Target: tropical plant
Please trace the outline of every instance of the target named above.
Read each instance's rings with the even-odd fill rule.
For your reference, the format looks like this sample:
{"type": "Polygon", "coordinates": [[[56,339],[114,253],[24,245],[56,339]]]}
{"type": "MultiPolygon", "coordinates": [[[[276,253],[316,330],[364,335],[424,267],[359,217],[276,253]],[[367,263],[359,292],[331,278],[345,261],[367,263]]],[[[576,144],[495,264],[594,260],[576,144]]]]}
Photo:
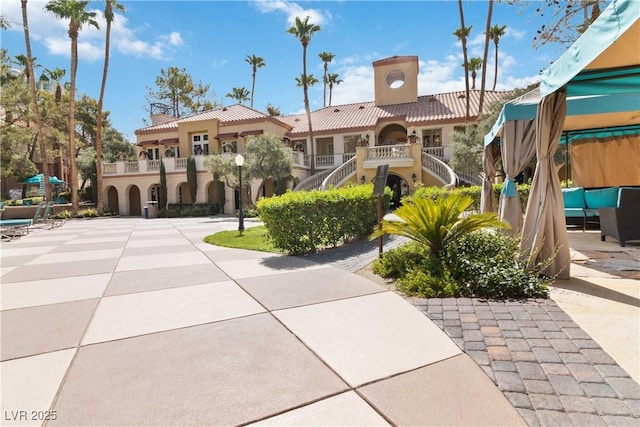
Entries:
{"type": "Polygon", "coordinates": [[[330,73],[327,77],[326,81],[329,87],[329,106],[333,105],[332,104],[332,95],[333,87],[338,85],[343,82],[343,80],[339,78],[339,74],[335,73],[330,73]]]}
{"type": "Polygon", "coordinates": [[[460,19],[461,23],[461,27],[454,32],[453,34],[461,41],[463,54],[463,61],[465,73],[465,81],[466,114],[465,116],[467,122],[470,116],[470,101],[469,97],[470,95],[469,82],[468,63],[467,42],[467,38],[469,37],[472,27],[473,26],[465,27],[463,6],[462,4],[462,0],[458,0],[459,12],[460,19]]]}
{"type": "Polygon", "coordinates": [[[266,111],[269,116],[280,116],[281,114],[280,108],[268,103],[266,107],[266,111]]]}
{"type": "MultiPolygon", "coordinates": [[[[53,200],[51,185],[49,180],[48,165],[48,160],[43,132],[43,125],[39,110],[37,96],[34,79],[28,79],[31,98],[31,107],[36,118],[36,133],[35,137],[40,150],[40,154],[44,175],[45,195],[49,201],[53,200]]],[[[34,71],[33,69],[34,59],[31,52],[30,38],[27,9],[27,0],[22,0],[21,2],[24,33],[26,49],[27,75],[33,76],[34,71]]],[[[77,187],[77,179],[76,181],[76,189],[77,187]]],[[[77,194],[76,196],[76,204],[77,202],[77,194]]]]}
{"type": "Polygon", "coordinates": [[[233,87],[231,92],[226,94],[226,97],[234,99],[240,103],[242,103],[250,99],[249,96],[249,92],[246,88],[242,87],[238,88],[237,87],[233,87]]]}
{"type": "Polygon", "coordinates": [[[60,103],[62,96],[62,91],[61,80],[64,76],[66,74],[66,70],[56,67],[53,71],[45,68],[42,75],[39,79],[48,82],[53,82],[56,88],[55,91],[55,100],[56,104],[60,103]]]}
{"type": "Polygon", "coordinates": [[[494,75],[493,90],[496,91],[498,72],[498,57],[499,43],[500,39],[505,33],[506,26],[502,26],[494,25],[490,30],[490,37],[494,44],[495,48],[495,54],[494,75]]]}
{"type": "Polygon", "coordinates": [[[299,77],[295,77],[296,85],[297,87],[301,87],[305,86],[307,87],[311,87],[319,83],[319,80],[312,74],[305,75],[301,74],[299,77]]]}
{"type": "Polygon", "coordinates": [[[191,199],[192,204],[196,203],[197,187],[197,172],[195,158],[190,155],[187,158],[186,170],[188,187],[189,187],[189,192],[191,199]]]}
{"type": "Polygon", "coordinates": [[[328,77],[327,79],[328,73],[328,64],[332,61],[335,56],[333,53],[326,52],[322,52],[317,54],[323,63],[324,72],[323,77],[324,86],[323,89],[323,106],[326,107],[327,105],[326,99],[327,91],[328,77]]]}
{"type": "Polygon", "coordinates": [[[105,4],[104,17],[106,22],[105,39],[105,50],[103,72],[100,92],[98,104],[95,145],[96,155],[96,166],[97,170],[96,177],[96,208],[98,215],[102,216],[104,211],[104,206],[102,190],[102,138],[103,116],[103,104],[109,65],[110,49],[110,40],[111,28],[114,17],[114,9],[121,12],[125,11],[124,6],[120,4],[115,0],[104,0],[105,4]]]}
{"type": "Polygon", "coordinates": [[[251,96],[250,105],[252,109],[254,105],[255,82],[256,80],[256,73],[258,69],[264,67],[266,64],[263,58],[259,57],[255,55],[245,57],[245,61],[252,66],[252,83],[251,96]]]}
{"type": "Polygon", "coordinates": [[[72,197],[72,215],[77,214],[78,208],[78,177],[76,161],[75,122],[75,99],[76,79],[78,60],[78,38],[80,30],[86,24],[99,28],[98,24],[95,19],[96,13],[86,11],[89,1],[69,0],[51,0],[44,6],[46,10],[61,19],[69,19],[68,35],[71,40],[71,67],[69,98],[69,124],[68,129],[69,135],[70,185],[72,197]]]}
{"type": "Polygon", "coordinates": [[[294,35],[301,43],[303,50],[302,56],[303,68],[301,83],[302,81],[304,96],[304,105],[307,117],[310,143],[311,149],[310,174],[315,175],[315,142],[313,137],[313,133],[311,115],[309,103],[306,57],[307,49],[313,35],[317,32],[321,30],[320,26],[309,23],[310,16],[306,16],[302,21],[299,17],[295,17],[295,25],[288,29],[288,33],[294,35]]]}
{"type": "Polygon", "coordinates": [[[467,65],[468,69],[471,73],[472,80],[472,84],[471,89],[475,90],[476,88],[476,83],[477,71],[481,69],[482,65],[482,59],[478,57],[473,57],[475,58],[470,58],[468,63],[467,65]]]}
{"type": "Polygon", "coordinates": [[[415,198],[405,201],[394,213],[401,220],[383,220],[380,229],[376,230],[369,238],[373,239],[388,234],[400,235],[425,245],[434,256],[440,257],[443,249],[448,242],[453,241],[470,232],[489,227],[508,227],[503,222],[499,221],[496,213],[471,214],[463,215],[473,202],[471,197],[453,194],[446,198],[439,198],[435,201],[427,198],[415,198]]]}

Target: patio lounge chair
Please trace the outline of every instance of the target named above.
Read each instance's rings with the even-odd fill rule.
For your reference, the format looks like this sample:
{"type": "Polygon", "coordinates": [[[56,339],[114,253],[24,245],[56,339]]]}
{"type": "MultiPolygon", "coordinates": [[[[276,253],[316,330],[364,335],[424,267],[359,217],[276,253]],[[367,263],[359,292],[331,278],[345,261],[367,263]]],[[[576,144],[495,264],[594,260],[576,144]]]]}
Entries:
{"type": "Polygon", "coordinates": [[[600,208],[601,240],[604,241],[606,236],[610,236],[618,240],[621,247],[625,246],[626,241],[640,239],[640,188],[633,188],[621,187],[619,194],[617,207],[611,208],[600,208]]]}
{"type": "Polygon", "coordinates": [[[40,202],[32,219],[12,219],[0,220],[0,231],[2,238],[6,238],[10,240],[16,237],[19,237],[29,233],[29,227],[32,226],[37,222],[41,220],[42,208],[42,202],[40,202]]]}
{"type": "Polygon", "coordinates": [[[53,203],[49,202],[46,206],[43,214],[41,219],[37,221],[39,225],[40,224],[49,228],[54,228],[60,226],[64,223],[64,220],[58,219],[52,217],[53,209],[53,203]]]}

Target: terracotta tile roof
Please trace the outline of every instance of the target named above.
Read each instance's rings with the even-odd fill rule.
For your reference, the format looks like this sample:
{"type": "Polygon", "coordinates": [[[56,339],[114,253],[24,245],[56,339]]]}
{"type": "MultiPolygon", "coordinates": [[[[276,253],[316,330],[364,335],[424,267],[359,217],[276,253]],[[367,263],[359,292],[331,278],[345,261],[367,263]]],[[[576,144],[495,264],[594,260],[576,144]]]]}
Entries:
{"type": "MultiPolygon", "coordinates": [[[[464,91],[419,96],[417,102],[376,107],[373,101],[327,107],[311,112],[314,133],[335,133],[336,131],[374,129],[378,122],[394,119],[407,122],[407,124],[424,126],[434,124],[459,121],[464,121],[466,104],[464,91]]],[[[308,125],[306,113],[278,118],[294,127],[287,135],[291,136],[301,136],[308,133],[308,125]]],[[[470,94],[470,109],[472,118],[477,115],[480,91],[474,89],[470,94]]],[[[504,92],[485,91],[485,107],[505,96],[504,92]]]]}
{"type": "Polygon", "coordinates": [[[147,127],[135,131],[136,134],[150,133],[161,130],[177,129],[179,123],[208,120],[216,119],[220,121],[220,126],[229,126],[245,122],[271,120],[280,121],[283,126],[287,125],[281,122],[278,117],[272,117],[253,109],[240,104],[236,104],[230,106],[220,107],[200,113],[178,119],[165,123],[147,127]]]}

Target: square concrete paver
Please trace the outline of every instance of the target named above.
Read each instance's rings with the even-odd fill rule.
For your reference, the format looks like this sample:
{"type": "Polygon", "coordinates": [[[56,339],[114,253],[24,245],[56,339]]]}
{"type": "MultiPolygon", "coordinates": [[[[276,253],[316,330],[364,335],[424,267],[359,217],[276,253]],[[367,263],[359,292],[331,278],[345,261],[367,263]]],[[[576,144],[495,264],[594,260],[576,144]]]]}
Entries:
{"type": "Polygon", "coordinates": [[[1,311],[1,336],[2,346],[0,347],[1,359],[6,360],[76,347],[79,343],[95,307],[98,302],[98,298],[6,311],[1,311]]]}
{"type": "MultiPolygon", "coordinates": [[[[216,265],[220,268],[233,279],[238,279],[272,275],[290,272],[298,271],[302,269],[308,270],[324,268],[322,265],[298,258],[278,255],[264,255],[258,259],[234,258],[233,260],[221,261],[215,261],[216,265]]],[[[207,254],[210,257],[218,252],[211,252],[207,254]]]]}
{"type": "Polygon", "coordinates": [[[264,312],[263,308],[233,282],[227,281],[147,292],[105,297],[100,302],[83,340],[83,344],[95,343],[207,323],[264,312]]]}
{"type": "Polygon", "coordinates": [[[228,280],[228,276],[213,264],[196,265],[184,266],[179,268],[169,267],[162,267],[149,270],[139,270],[123,271],[114,273],[106,291],[105,295],[109,296],[121,294],[149,291],[223,281],[228,280]]]}
{"type": "Polygon", "coordinates": [[[2,384],[1,389],[2,393],[1,406],[3,418],[2,426],[38,426],[42,425],[42,420],[37,420],[40,411],[44,412],[48,411],[72,359],[77,349],[69,349],[30,357],[12,360],[0,363],[0,367],[2,374],[2,384]]]}
{"type": "Polygon", "coordinates": [[[106,259],[99,259],[83,262],[64,262],[22,266],[17,268],[2,276],[2,283],[36,281],[63,278],[70,278],[76,276],[98,275],[104,273],[111,273],[118,262],[118,258],[108,258],[106,259]]]}
{"type": "Polygon", "coordinates": [[[101,259],[118,258],[122,253],[122,248],[112,249],[97,249],[95,246],[94,249],[89,251],[69,252],[48,253],[40,256],[25,265],[36,265],[57,263],[61,263],[78,262],[76,263],[89,262],[101,259]]]}
{"type": "Polygon", "coordinates": [[[88,276],[70,277],[46,280],[25,281],[20,283],[6,283],[3,275],[0,287],[1,296],[0,305],[2,310],[13,309],[81,300],[100,297],[103,293],[111,276],[110,274],[98,274],[88,276]]]}
{"type": "Polygon", "coordinates": [[[417,368],[458,354],[462,351],[436,326],[401,297],[391,292],[384,292],[371,295],[278,311],[272,313],[277,317],[351,385],[355,386],[417,368]]]}
{"type": "Polygon", "coordinates": [[[386,415],[395,425],[416,426],[420,425],[437,426],[445,425],[470,426],[526,426],[525,422],[509,402],[485,374],[469,356],[463,354],[411,372],[365,386],[359,390],[371,404],[386,415]]]}
{"type": "Polygon", "coordinates": [[[179,267],[191,265],[206,264],[210,263],[210,260],[200,252],[195,250],[187,252],[160,254],[156,254],[150,250],[148,255],[128,256],[122,256],[119,261],[115,271],[146,270],[162,267],[179,267]]]}
{"type": "Polygon", "coordinates": [[[122,426],[143,425],[167,426],[180,425],[236,425],[265,418],[346,390],[346,385],[268,313],[254,316],[84,347],[80,349],[55,405],[59,418],[49,425],[118,425],[122,426]]]}
{"type": "Polygon", "coordinates": [[[389,426],[390,424],[367,403],[353,391],[349,391],[285,413],[250,425],[261,426],[333,426],[337,427],[352,426],[389,426]]]}
{"type": "Polygon", "coordinates": [[[270,310],[274,310],[299,306],[370,294],[387,290],[366,278],[330,267],[307,271],[300,271],[263,277],[240,279],[236,280],[243,288],[270,310]]]}

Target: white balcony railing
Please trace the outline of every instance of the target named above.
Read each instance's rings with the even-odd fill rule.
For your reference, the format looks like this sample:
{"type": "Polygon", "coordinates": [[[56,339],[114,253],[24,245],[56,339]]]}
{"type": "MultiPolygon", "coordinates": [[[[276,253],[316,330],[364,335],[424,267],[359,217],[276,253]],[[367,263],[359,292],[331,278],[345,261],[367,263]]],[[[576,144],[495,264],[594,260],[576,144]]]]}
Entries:
{"type": "Polygon", "coordinates": [[[125,173],[139,173],[140,171],[140,164],[137,160],[132,162],[125,162],[125,173]]]}
{"type": "Polygon", "coordinates": [[[423,151],[422,154],[422,166],[423,170],[435,176],[443,182],[445,188],[455,188],[458,183],[458,178],[457,176],[451,167],[439,159],[423,151]]]}
{"type": "Polygon", "coordinates": [[[439,146],[437,147],[423,147],[423,152],[424,152],[433,156],[441,160],[445,160],[445,151],[443,146],[439,146]]]}
{"type": "Polygon", "coordinates": [[[186,169],[187,165],[187,158],[175,158],[174,160],[175,170],[182,170],[186,169]]]}
{"type": "Polygon", "coordinates": [[[410,149],[408,144],[403,144],[401,145],[377,146],[368,148],[366,158],[366,160],[394,159],[412,159],[410,149]]]}
{"type": "Polygon", "coordinates": [[[159,171],[160,169],[160,160],[147,160],[147,171],[159,171]]]}

